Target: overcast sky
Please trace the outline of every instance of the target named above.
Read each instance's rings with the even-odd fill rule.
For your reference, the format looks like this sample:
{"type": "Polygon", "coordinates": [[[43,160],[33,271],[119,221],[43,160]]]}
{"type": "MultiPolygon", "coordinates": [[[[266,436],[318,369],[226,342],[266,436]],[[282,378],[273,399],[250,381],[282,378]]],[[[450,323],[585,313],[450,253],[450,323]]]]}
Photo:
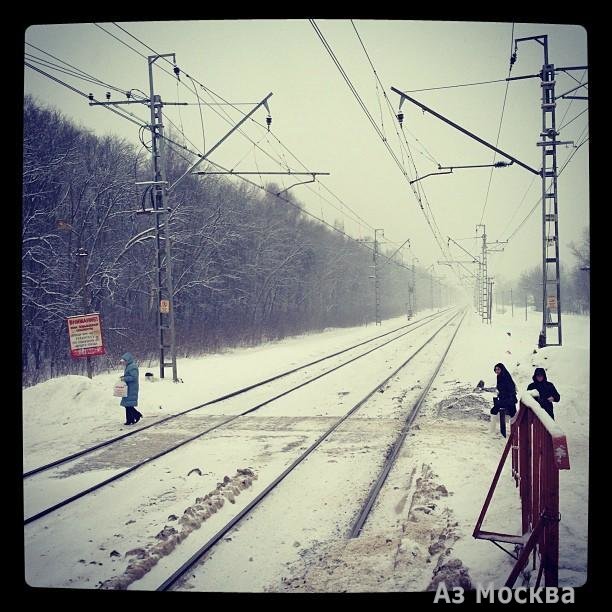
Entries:
{"type": "MultiPolygon", "coordinates": [[[[179,85],[170,65],[157,59],[154,72],[155,90],[165,102],[190,102],[190,106],[165,106],[165,117],[185,132],[189,149],[208,150],[247,112],[270,92],[271,134],[265,130],[266,109],[260,108],[247,123],[212,154],[211,160],[236,171],[279,171],[288,166],[294,171],[330,172],[315,183],[293,187],[290,192],[311,212],[330,223],[342,219],[346,233],[356,238],[374,234],[371,228],[383,228],[385,240],[398,246],[410,237],[411,250],[403,249],[406,263],[412,254],[425,266],[445,260],[408,181],[416,178],[413,161],[420,177],[446,166],[493,163],[494,152],[407,101],[401,106],[405,116],[401,150],[387,99],[396,114],[400,100],[390,87],[408,91],[506,79],[514,38],[548,34],[549,61],[558,67],[587,66],[587,33],[581,26],[513,23],[321,19],[314,21],[406,171],[404,175],[373,128],[309,20],[230,20],[98,23],[30,26],[25,33],[25,54],[59,63],[30,44],[121,90],[150,90],[146,56],[154,53],[117,26],[160,53],[174,53],[182,73],[179,85]],[[186,72],[210,90],[196,86],[201,102],[222,102],[210,91],[239,106],[199,106],[186,72]],[[334,196],[364,220],[359,222],[334,196]],[[378,84],[370,60],[382,85],[378,84]]],[[[489,255],[489,272],[501,280],[516,277],[526,268],[542,265],[541,206],[518,228],[541,197],[541,178],[516,164],[507,168],[456,169],[452,174],[428,177],[418,182],[430,224],[436,223],[445,245],[448,235],[477,256],[480,246],[474,238],[477,223],[485,223],[488,241],[511,239],[503,252],[489,255]]],[[[411,96],[490,143],[497,146],[537,171],[542,167],[541,147],[536,146],[542,124],[540,78],[415,92],[411,96]]],[[[589,142],[577,150],[570,146],[558,148],[558,169],[573,155],[558,181],[561,264],[574,265],[567,244],[580,241],[589,221],[589,142]]],[[[33,94],[39,102],[59,108],[69,119],[99,134],[113,133],[139,145],[137,126],[100,107],[90,107],[86,99],[25,66],[25,94],[33,94]]],[[[557,127],[562,127],[560,139],[580,144],[588,137],[588,100],[559,100],[556,109],[557,127]]],[[[517,58],[510,76],[533,75],[541,70],[544,54],[539,42],[519,42],[517,58]]],[[[34,65],[102,101],[109,87],[84,81],[38,64],[34,65]]],[[[588,71],[557,72],[557,96],[588,80],[588,71]]],[[[258,183],[276,179],[282,188],[310,177],[248,177],[258,183]]],[[[123,106],[146,123],[147,109],[140,105],[123,106]]],[[[448,266],[435,266],[454,284],[458,279],[448,266]]],[[[452,244],[448,254],[463,261],[468,257],[452,244]]],[[[126,100],[125,96],[113,90],[111,99],[126,100]]],[[[587,86],[570,95],[587,95],[587,86]]]]}

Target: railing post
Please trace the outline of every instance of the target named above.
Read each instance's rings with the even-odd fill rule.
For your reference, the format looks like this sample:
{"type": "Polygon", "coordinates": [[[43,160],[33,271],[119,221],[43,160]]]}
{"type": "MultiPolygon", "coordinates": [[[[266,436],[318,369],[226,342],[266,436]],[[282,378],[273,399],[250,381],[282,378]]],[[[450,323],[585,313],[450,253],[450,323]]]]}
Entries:
{"type": "Polygon", "coordinates": [[[546,520],[544,535],[545,539],[545,547],[544,572],[545,586],[556,586],[558,582],[559,530],[559,497],[558,493],[559,489],[559,475],[558,470],[554,462],[554,456],[552,447],[552,443],[549,439],[547,443],[551,446],[549,455],[550,459],[546,467],[547,473],[546,503],[544,509],[546,520]]]}
{"type": "Polygon", "coordinates": [[[529,441],[529,431],[531,427],[531,422],[529,411],[521,406],[524,415],[521,419],[523,422],[519,429],[519,460],[520,494],[522,514],[522,533],[529,532],[531,521],[531,506],[528,502],[529,498],[529,492],[531,488],[531,447],[529,441]]]}
{"type": "Polygon", "coordinates": [[[529,561],[529,556],[533,554],[533,571],[539,565],[535,587],[539,586],[541,578],[544,573],[544,586],[558,586],[559,532],[559,469],[570,469],[566,437],[548,414],[542,409],[528,392],[521,399],[517,416],[511,427],[511,434],[504,450],[473,533],[475,538],[519,544],[520,548],[519,556],[505,585],[512,587],[520,573],[529,561]],[[520,536],[480,530],[510,448],[512,452],[512,475],[518,481],[521,504],[522,531],[520,536]]]}

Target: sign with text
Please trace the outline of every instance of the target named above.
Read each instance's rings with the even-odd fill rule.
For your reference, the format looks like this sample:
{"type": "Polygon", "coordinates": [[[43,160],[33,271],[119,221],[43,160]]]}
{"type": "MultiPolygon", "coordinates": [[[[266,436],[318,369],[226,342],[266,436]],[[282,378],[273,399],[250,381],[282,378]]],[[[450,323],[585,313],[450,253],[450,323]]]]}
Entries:
{"type": "Polygon", "coordinates": [[[166,313],[166,314],[170,312],[170,301],[163,298],[160,302],[160,312],[162,313],[166,313]]]}
{"type": "Polygon", "coordinates": [[[551,295],[547,296],[547,306],[549,310],[556,311],[557,307],[557,301],[556,296],[549,296],[551,295]]]}
{"type": "Polygon", "coordinates": [[[93,356],[105,354],[105,348],[103,343],[100,318],[99,313],[91,313],[86,315],[67,317],[71,357],[76,358],[93,356]]]}

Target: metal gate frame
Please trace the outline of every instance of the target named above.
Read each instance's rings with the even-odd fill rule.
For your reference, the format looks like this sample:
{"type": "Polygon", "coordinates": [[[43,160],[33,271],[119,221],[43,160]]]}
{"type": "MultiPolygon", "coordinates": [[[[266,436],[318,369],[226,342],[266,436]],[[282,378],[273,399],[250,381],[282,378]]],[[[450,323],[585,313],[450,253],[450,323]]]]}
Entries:
{"type": "Polygon", "coordinates": [[[558,528],[560,520],[559,507],[559,469],[570,469],[566,436],[556,423],[534,399],[538,391],[526,391],[521,397],[519,410],[511,422],[511,433],[506,444],[473,533],[474,538],[488,540],[499,546],[498,542],[514,543],[517,553],[516,562],[504,585],[511,588],[529,560],[529,556],[533,551],[533,570],[539,565],[535,588],[539,586],[543,573],[545,586],[558,586],[558,555],[559,547],[558,528]],[[517,535],[483,531],[481,527],[506,460],[512,450],[512,475],[520,492],[522,520],[522,535],[517,535]]]}

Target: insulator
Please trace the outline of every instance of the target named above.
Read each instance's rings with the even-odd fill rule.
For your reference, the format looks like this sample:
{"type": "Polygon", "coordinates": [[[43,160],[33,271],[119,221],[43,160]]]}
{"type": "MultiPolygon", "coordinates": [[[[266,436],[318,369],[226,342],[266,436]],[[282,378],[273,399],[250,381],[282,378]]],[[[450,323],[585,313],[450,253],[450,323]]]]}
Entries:
{"type": "Polygon", "coordinates": [[[89,93],[88,96],[88,98],[90,101],[94,101],[94,97],[92,93],[89,93]]]}
{"type": "Polygon", "coordinates": [[[270,126],[272,122],[272,119],[270,115],[269,114],[266,118],[266,122],[268,127],[268,131],[270,130],[270,126]]]}
{"type": "Polygon", "coordinates": [[[131,93],[132,92],[128,91],[126,93],[126,98],[129,99],[131,98],[131,93]]]}
{"type": "Polygon", "coordinates": [[[110,92],[106,92],[106,99],[109,100],[110,100],[111,96],[111,93],[110,92]]]}
{"type": "Polygon", "coordinates": [[[179,76],[180,72],[180,68],[175,64],[173,69],[175,74],[176,74],[177,78],[180,80],[179,76]]]}
{"type": "Polygon", "coordinates": [[[400,111],[399,113],[398,111],[397,118],[401,127],[403,124],[404,114],[400,111]]]}

